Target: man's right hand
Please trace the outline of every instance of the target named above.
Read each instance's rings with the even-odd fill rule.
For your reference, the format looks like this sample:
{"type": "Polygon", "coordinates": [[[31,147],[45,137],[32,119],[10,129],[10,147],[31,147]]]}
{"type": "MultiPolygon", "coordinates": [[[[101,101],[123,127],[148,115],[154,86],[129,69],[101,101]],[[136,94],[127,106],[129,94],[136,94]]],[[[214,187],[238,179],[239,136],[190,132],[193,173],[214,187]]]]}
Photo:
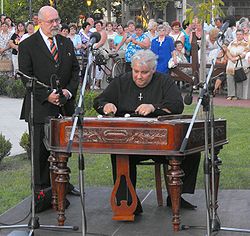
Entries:
{"type": "Polygon", "coordinates": [[[114,114],[116,113],[117,109],[115,105],[111,103],[109,103],[105,104],[105,106],[103,107],[103,111],[105,115],[114,114]]]}
{"type": "Polygon", "coordinates": [[[52,90],[54,91],[48,96],[48,101],[53,104],[59,106],[60,105],[59,94],[56,93],[56,90],[52,90]]]}

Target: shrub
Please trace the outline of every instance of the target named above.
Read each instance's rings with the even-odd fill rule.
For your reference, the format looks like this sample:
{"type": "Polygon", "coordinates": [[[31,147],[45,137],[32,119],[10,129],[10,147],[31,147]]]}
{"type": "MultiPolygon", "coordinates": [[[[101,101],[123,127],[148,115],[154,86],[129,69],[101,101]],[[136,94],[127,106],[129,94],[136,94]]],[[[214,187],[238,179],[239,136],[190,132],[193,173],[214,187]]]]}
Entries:
{"type": "Polygon", "coordinates": [[[8,77],[6,77],[2,76],[1,78],[0,76],[0,95],[7,95],[7,91],[6,90],[8,83],[8,77]]]}
{"type": "Polygon", "coordinates": [[[31,158],[31,150],[30,143],[29,134],[25,131],[23,134],[19,143],[20,146],[26,151],[28,159],[30,160],[31,158]]]}
{"type": "Polygon", "coordinates": [[[25,88],[23,85],[22,81],[19,79],[17,80],[11,77],[3,76],[1,77],[0,78],[0,95],[3,95],[8,96],[14,98],[23,98],[25,94],[25,88]]]}
{"type": "Polygon", "coordinates": [[[2,159],[6,156],[10,155],[10,151],[12,147],[12,145],[9,140],[6,140],[4,134],[3,136],[1,132],[0,135],[0,163],[2,159]]]}
{"type": "Polygon", "coordinates": [[[93,101],[96,96],[99,95],[99,92],[93,91],[89,91],[85,93],[84,102],[85,110],[88,111],[92,109],[93,109],[93,101]]]}
{"type": "Polygon", "coordinates": [[[21,80],[21,79],[16,80],[12,78],[11,79],[10,77],[9,82],[6,88],[7,93],[9,97],[16,98],[23,98],[25,94],[25,88],[21,80]]]}
{"type": "MultiPolygon", "coordinates": [[[[93,91],[88,90],[90,91],[85,91],[83,102],[84,102],[84,110],[85,114],[83,115],[88,116],[96,116],[97,114],[97,113],[93,108],[93,102],[94,98],[101,92],[93,91]]],[[[77,95],[76,102],[76,106],[78,105],[79,97],[80,90],[79,90],[77,95]]]]}

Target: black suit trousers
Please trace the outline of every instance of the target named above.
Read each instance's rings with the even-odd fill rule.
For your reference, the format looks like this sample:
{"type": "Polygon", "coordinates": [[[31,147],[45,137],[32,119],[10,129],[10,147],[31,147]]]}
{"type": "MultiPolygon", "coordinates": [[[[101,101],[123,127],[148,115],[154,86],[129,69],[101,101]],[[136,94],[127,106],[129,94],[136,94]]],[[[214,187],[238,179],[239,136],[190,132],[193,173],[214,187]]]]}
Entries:
{"type": "Polygon", "coordinates": [[[48,157],[49,157],[50,153],[46,148],[43,141],[45,135],[44,132],[44,124],[40,124],[35,123],[34,126],[34,133],[32,136],[31,131],[31,126],[29,122],[29,128],[30,138],[33,138],[34,146],[34,177],[35,189],[37,190],[44,189],[50,186],[51,185],[50,181],[50,177],[48,157]]]}

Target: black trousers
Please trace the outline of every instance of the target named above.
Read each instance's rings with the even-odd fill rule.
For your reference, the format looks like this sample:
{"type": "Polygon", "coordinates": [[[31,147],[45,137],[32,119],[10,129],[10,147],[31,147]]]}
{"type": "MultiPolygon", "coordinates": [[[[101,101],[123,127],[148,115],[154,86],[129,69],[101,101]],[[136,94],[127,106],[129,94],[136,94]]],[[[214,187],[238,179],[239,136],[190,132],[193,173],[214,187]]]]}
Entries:
{"type": "MultiPolygon", "coordinates": [[[[200,160],[200,153],[196,153],[186,157],[182,162],[181,167],[185,174],[185,175],[182,179],[183,182],[182,193],[186,193],[193,194],[195,190],[195,188],[197,176],[200,160]]],[[[129,170],[130,178],[134,188],[136,189],[136,185],[137,171],[136,165],[141,161],[151,159],[154,161],[168,164],[168,161],[166,157],[145,156],[135,155],[129,155],[129,170]]],[[[121,182],[117,192],[116,197],[118,204],[122,200],[126,199],[130,204],[131,202],[131,196],[127,188],[125,178],[121,178],[121,182]]],[[[117,174],[116,173],[116,155],[112,153],[111,158],[113,178],[114,183],[115,183],[117,174]]]]}
{"type": "Polygon", "coordinates": [[[44,124],[40,124],[35,123],[34,126],[34,132],[33,137],[32,136],[30,122],[29,124],[29,130],[30,138],[32,138],[33,138],[34,144],[34,176],[35,190],[45,189],[46,188],[51,186],[50,177],[49,165],[48,158],[50,154],[50,153],[46,148],[43,141],[45,135],[44,132],[44,124]]]}

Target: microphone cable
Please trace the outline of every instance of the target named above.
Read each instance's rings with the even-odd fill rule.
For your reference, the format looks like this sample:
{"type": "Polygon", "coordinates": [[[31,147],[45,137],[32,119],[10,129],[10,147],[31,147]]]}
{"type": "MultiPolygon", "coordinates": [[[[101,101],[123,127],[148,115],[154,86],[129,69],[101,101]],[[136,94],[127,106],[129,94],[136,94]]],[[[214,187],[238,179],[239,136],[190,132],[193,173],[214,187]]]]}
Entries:
{"type": "Polygon", "coordinates": [[[0,222],[0,225],[5,226],[17,225],[18,224],[24,221],[30,216],[31,212],[31,211],[30,209],[26,216],[23,216],[25,217],[15,222],[11,223],[6,223],[0,222]]]}

